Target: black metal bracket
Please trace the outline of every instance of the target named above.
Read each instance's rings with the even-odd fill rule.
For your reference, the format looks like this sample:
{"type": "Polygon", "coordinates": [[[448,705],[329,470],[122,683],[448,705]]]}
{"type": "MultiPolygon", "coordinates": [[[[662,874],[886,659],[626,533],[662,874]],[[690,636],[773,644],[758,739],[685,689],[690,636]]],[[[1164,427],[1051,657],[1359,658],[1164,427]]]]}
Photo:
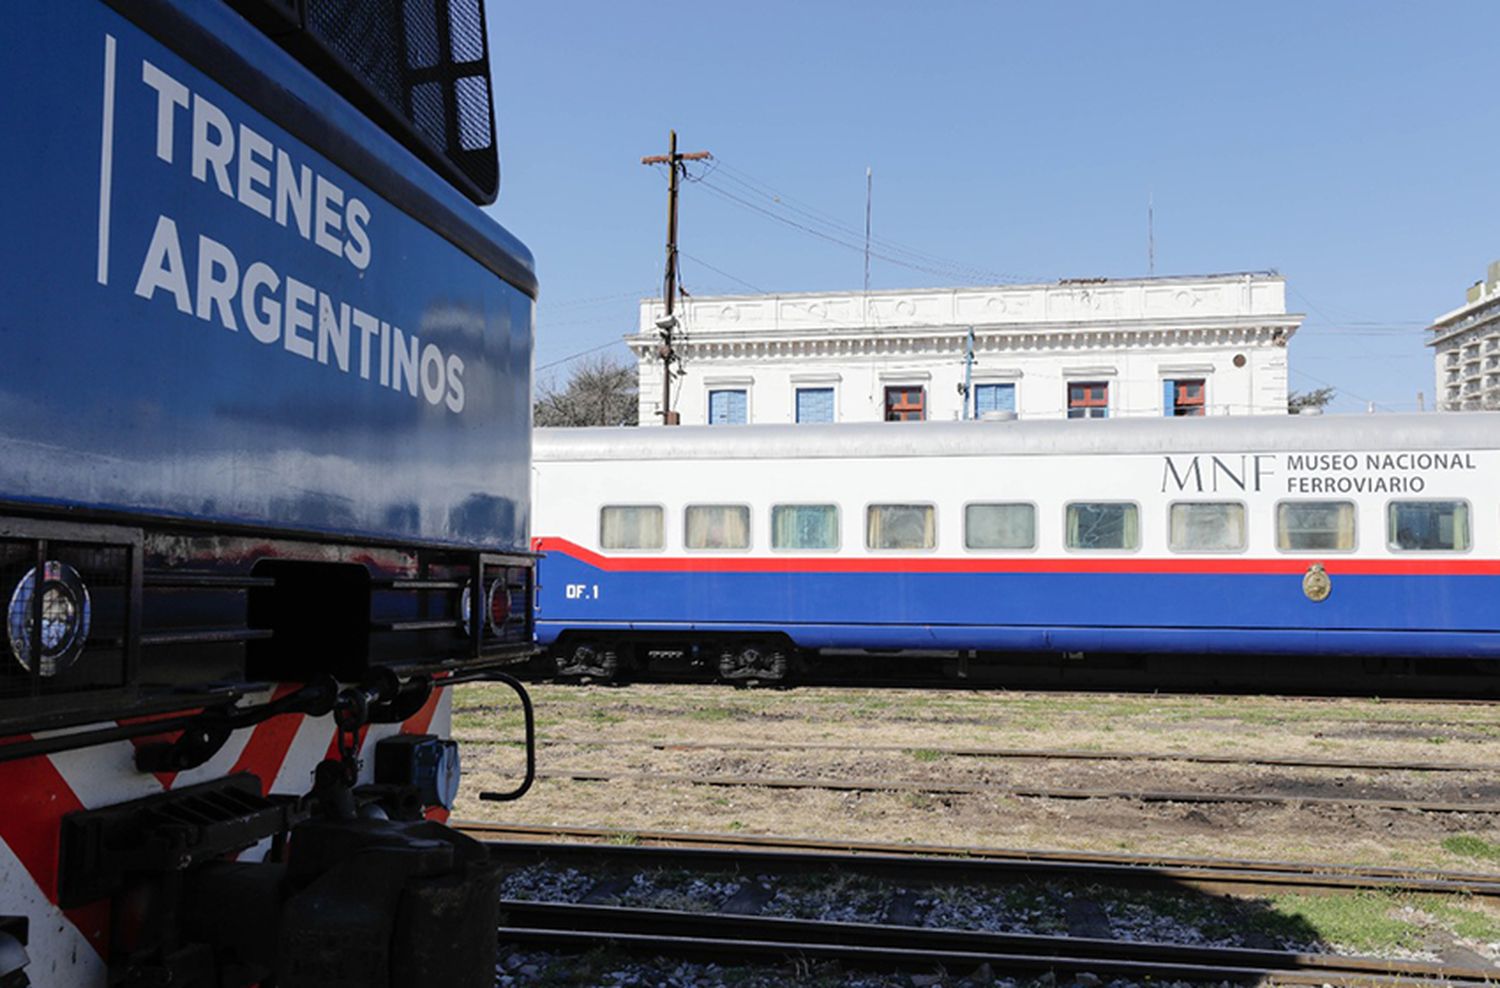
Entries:
{"type": "Polygon", "coordinates": [[[296,799],[280,799],[263,796],[260,779],[250,773],[240,774],[97,810],[76,812],[63,817],[60,831],[59,904],[69,909],[119,892],[133,875],[156,875],[180,871],[285,832],[306,815],[296,799]]]}
{"type": "Polygon", "coordinates": [[[507,792],[484,791],[479,794],[479,799],[485,801],[512,801],[521,798],[531,787],[535,779],[536,769],[536,748],[533,703],[523,684],[516,678],[506,673],[495,671],[484,677],[486,681],[498,682],[510,687],[517,695],[521,704],[524,718],[526,757],[526,771],[522,782],[514,789],[507,792]]]}
{"type": "Polygon", "coordinates": [[[338,685],[329,679],[307,685],[277,700],[257,706],[245,708],[229,706],[210,709],[169,726],[158,726],[148,722],[141,725],[141,736],[180,729],[181,733],[175,740],[140,746],[135,753],[135,765],[142,772],[172,772],[188,770],[203,765],[221,749],[235,730],[256,725],[275,716],[287,713],[298,713],[319,716],[334,708],[338,685]]]}

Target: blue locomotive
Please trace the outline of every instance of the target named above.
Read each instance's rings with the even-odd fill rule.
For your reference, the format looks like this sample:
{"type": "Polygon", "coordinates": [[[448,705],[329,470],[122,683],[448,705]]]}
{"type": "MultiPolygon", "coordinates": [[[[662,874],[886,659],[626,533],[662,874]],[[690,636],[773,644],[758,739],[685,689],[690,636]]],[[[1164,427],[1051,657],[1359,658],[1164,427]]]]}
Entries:
{"type": "Polygon", "coordinates": [[[481,212],[499,184],[484,12],[478,0],[366,3],[337,0],[61,0],[8,10],[0,181],[8,191],[0,292],[0,722],[0,984],[93,988],[107,984],[354,986],[492,983],[496,875],[482,847],[442,826],[458,785],[457,751],[447,738],[450,685],[504,673],[533,652],[528,482],[534,274],[529,251],[481,212]]]}

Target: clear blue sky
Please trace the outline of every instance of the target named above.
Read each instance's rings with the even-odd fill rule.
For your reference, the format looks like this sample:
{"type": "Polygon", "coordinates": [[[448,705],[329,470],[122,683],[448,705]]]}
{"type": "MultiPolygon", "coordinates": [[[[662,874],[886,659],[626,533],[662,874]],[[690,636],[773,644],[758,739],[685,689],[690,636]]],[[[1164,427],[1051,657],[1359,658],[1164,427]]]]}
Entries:
{"type": "Polygon", "coordinates": [[[681,150],[712,150],[720,167],[683,191],[680,242],[686,288],[698,294],[859,289],[864,274],[861,252],[817,238],[723,197],[728,192],[784,218],[829,231],[836,222],[862,238],[866,165],[874,169],[874,236],[927,257],[881,251],[930,271],[873,260],[872,289],[1146,274],[1146,198],[1154,196],[1158,275],[1275,268],[1287,277],[1289,309],[1308,315],[1290,350],[1292,388],[1337,385],[1340,409],[1414,410],[1417,390],[1433,401],[1431,351],[1422,346],[1423,325],[1462,302],[1464,290],[1500,252],[1495,220],[1500,197],[1499,3],[985,3],[977,2],[522,3],[488,0],[503,188],[494,215],[534,250],[542,286],[537,332],[538,368],[632,332],[638,296],[660,293],[666,172],[638,164],[641,155],[665,152],[668,128],[678,129],[681,150]]]}

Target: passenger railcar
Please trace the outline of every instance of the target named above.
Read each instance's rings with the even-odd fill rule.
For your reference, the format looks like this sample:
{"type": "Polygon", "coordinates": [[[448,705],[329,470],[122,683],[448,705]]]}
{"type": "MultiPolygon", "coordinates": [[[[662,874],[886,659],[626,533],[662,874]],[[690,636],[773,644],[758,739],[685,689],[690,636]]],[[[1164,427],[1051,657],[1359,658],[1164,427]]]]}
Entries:
{"type": "Polygon", "coordinates": [[[1500,658],[1500,465],[1500,414],[1031,421],[609,430],[538,430],[535,443],[536,547],[543,551],[536,626],[562,673],[605,677],[628,665],[686,656],[729,678],[773,680],[784,674],[790,654],[850,649],[912,652],[1329,655],[1500,658]]]}
{"type": "Polygon", "coordinates": [[[87,988],[109,985],[292,986],[492,985],[497,876],[482,846],[442,826],[458,780],[448,688],[531,656],[529,516],[530,371],[535,280],[528,250],[479,211],[498,187],[484,18],[479,0],[349,3],[338,0],[60,0],[8,6],[0,63],[4,258],[0,292],[0,868],[0,985],[87,988]]]}

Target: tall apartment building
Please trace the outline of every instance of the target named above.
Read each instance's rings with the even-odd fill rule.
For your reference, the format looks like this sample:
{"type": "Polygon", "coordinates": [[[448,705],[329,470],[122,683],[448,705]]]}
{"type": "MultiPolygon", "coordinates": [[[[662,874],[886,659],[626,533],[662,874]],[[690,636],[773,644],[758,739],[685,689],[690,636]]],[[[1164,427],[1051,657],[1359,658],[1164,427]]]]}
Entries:
{"type": "Polygon", "coordinates": [[[1430,335],[1426,345],[1434,349],[1437,407],[1441,410],[1500,409],[1500,260],[1490,264],[1485,278],[1474,283],[1468,290],[1465,304],[1437,318],[1429,328],[1430,335]]]}

